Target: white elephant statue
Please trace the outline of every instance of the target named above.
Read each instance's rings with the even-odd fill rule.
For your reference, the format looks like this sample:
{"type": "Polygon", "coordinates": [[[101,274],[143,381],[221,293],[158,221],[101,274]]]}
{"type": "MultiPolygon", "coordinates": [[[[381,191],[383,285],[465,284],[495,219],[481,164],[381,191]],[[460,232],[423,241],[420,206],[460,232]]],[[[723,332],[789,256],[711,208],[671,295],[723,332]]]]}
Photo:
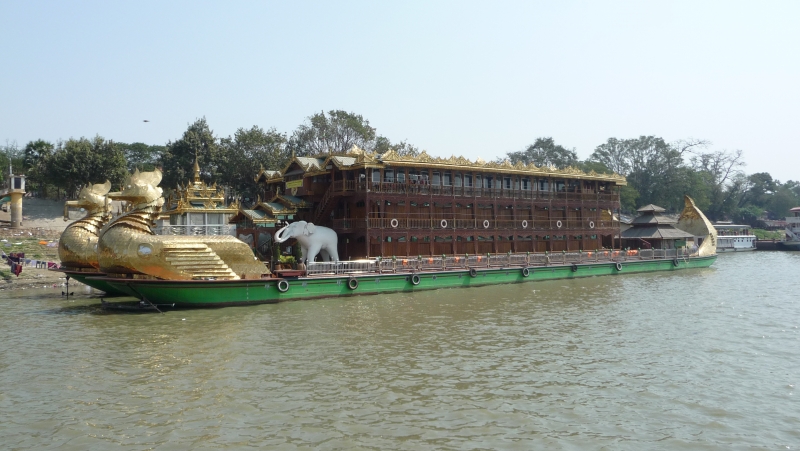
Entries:
{"type": "Polygon", "coordinates": [[[338,251],[337,249],[338,237],[335,231],[329,228],[322,226],[316,226],[312,223],[300,220],[292,223],[282,228],[276,232],[274,238],[276,243],[282,243],[291,238],[295,238],[301,247],[302,254],[301,259],[301,263],[312,262],[319,253],[323,261],[339,261],[338,251]]]}

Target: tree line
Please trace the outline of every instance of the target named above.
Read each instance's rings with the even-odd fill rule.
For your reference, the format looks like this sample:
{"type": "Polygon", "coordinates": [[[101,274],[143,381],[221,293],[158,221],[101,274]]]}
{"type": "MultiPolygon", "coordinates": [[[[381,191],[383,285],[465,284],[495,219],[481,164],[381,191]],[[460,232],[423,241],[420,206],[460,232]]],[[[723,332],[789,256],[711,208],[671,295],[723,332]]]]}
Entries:
{"type": "MultiPolygon", "coordinates": [[[[240,128],[230,137],[216,137],[204,117],[190,124],[181,137],[162,145],[116,142],[102,137],[70,139],[53,143],[41,139],[27,143],[24,147],[8,142],[0,148],[0,167],[7,169],[10,165],[27,176],[28,190],[45,197],[73,196],[84,184],[110,180],[116,186],[123,181],[126,173],[136,170],[148,171],[160,166],[163,172],[162,186],[168,192],[191,179],[195,157],[200,162],[203,181],[228,187],[235,196],[252,199],[258,191],[254,178],[259,169],[282,170],[293,155],[304,156],[347,152],[354,144],[365,150],[383,153],[391,149],[403,155],[419,155],[419,148],[405,141],[393,142],[383,136],[361,115],[340,110],[312,114],[290,134],[260,127],[240,128]]],[[[708,141],[691,139],[669,143],[656,135],[627,139],[611,138],[599,145],[586,160],[580,160],[575,150],[557,144],[552,137],[540,137],[522,150],[510,152],[496,159],[561,169],[572,167],[588,172],[616,173],[626,177],[629,184],[621,189],[622,212],[633,213],[639,205],[656,204],[674,213],[682,210],[684,193],[690,195],[711,220],[726,220],[758,226],[762,217],[777,219],[788,215],[790,208],[800,205],[800,183],[790,180],[782,183],[767,173],[745,174],[742,151],[711,150],[708,141]]],[[[7,176],[7,170],[2,170],[0,180],[7,176]]]]}
{"type": "Polygon", "coordinates": [[[790,180],[782,183],[767,173],[745,174],[744,169],[743,151],[711,150],[708,140],[689,139],[668,143],[662,138],[653,135],[627,139],[611,138],[596,147],[587,160],[579,160],[575,151],[555,143],[552,138],[540,138],[523,150],[509,153],[501,159],[559,168],[574,167],[586,172],[615,173],[625,176],[629,184],[621,189],[622,212],[633,213],[639,205],[655,204],[677,213],[683,209],[683,195],[691,196],[708,217],[714,221],[727,220],[763,228],[763,219],[781,219],[789,215],[789,209],[800,205],[800,182],[790,180]]]}

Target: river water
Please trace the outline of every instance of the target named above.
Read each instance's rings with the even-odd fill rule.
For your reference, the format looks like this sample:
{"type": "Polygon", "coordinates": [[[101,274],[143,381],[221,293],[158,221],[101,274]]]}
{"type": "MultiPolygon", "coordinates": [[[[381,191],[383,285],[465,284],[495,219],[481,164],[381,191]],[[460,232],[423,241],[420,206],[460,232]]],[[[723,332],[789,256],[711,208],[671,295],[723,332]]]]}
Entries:
{"type": "Polygon", "coordinates": [[[55,290],[0,291],[0,449],[60,450],[313,449],[615,449],[800,449],[800,252],[753,252],[720,256],[713,268],[656,274],[617,276],[404,294],[293,302],[273,305],[146,314],[103,313],[97,297],[79,293],[67,301],[55,290]]]}

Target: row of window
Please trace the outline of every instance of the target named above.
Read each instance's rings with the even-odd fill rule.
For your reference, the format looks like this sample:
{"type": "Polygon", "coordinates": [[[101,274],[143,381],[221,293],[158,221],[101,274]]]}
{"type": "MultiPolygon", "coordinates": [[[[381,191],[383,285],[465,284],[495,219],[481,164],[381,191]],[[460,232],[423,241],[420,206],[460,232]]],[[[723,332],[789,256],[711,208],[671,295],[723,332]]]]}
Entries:
{"type": "Polygon", "coordinates": [[[185,214],[171,214],[169,221],[170,225],[217,225],[226,224],[230,216],[229,214],[200,212],[195,213],[190,212],[185,214]]]}
{"type": "MultiPolygon", "coordinates": [[[[548,235],[542,236],[531,236],[533,235],[523,236],[517,236],[516,241],[549,241],[552,237],[548,235]]],[[[413,236],[409,238],[409,242],[431,242],[431,236],[419,237],[413,236]]],[[[432,238],[434,242],[453,242],[453,236],[436,236],[432,238]]],[[[394,238],[390,236],[385,238],[386,242],[407,242],[406,237],[402,236],[394,238]]],[[[471,242],[477,240],[472,236],[468,236],[464,237],[458,236],[455,241],[464,241],[471,242]]],[[[476,236],[478,241],[495,241],[495,236],[476,236]]],[[[496,236],[497,241],[514,241],[514,236],[496,236]]],[[[567,240],[568,235],[554,235],[551,239],[558,241],[567,240]]],[[[570,238],[574,240],[579,240],[583,239],[583,235],[577,235],[570,238]]],[[[592,239],[597,239],[597,235],[591,235],[586,237],[592,239]]]]}
{"type": "MultiPolygon", "coordinates": [[[[453,208],[453,203],[443,203],[434,202],[433,205],[436,208],[453,208]]],[[[429,207],[431,204],[427,202],[418,203],[414,201],[410,201],[410,205],[413,207],[429,207]]],[[[495,205],[491,204],[477,204],[477,209],[493,209],[495,205]]],[[[464,208],[471,209],[474,204],[469,204],[463,205],[459,203],[455,203],[456,208],[464,208]]],[[[532,210],[532,206],[523,204],[517,207],[518,210],[532,210]]],[[[557,211],[566,211],[568,207],[552,207],[552,210],[557,211]]],[[[514,205],[499,205],[498,208],[507,209],[513,209],[514,205]]],[[[405,206],[405,201],[394,202],[394,205],[401,207],[405,206]]],[[[598,209],[592,206],[591,208],[583,208],[584,211],[595,211],[598,209]]],[[[383,201],[387,207],[393,205],[393,201],[383,201]]],[[[356,207],[362,207],[365,205],[363,201],[358,201],[356,207]]],[[[582,207],[570,207],[569,210],[580,211],[582,207]]],[[[537,210],[548,211],[550,207],[541,207],[537,210]]],[[[380,205],[380,200],[375,201],[375,205],[380,205]]]]}
{"type": "MultiPolygon", "coordinates": [[[[577,191],[580,187],[581,180],[554,180],[546,178],[537,179],[527,177],[505,176],[485,175],[479,174],[474,176],[470,174],[465,174],[435,171],[430,174],[412,169],[407,172],[402,170],[383,169],[383,183],[404,183],[425,185],[442,186],[495,188],[523,190],[554,191],[577,191]]],[[[375,183],[381,182],[381,171],[373,168],[371,180],[375,183]]],[[[601,182],[599,186],[600,190],[605,190],[609,188],[608,182],[601,182]]]]}

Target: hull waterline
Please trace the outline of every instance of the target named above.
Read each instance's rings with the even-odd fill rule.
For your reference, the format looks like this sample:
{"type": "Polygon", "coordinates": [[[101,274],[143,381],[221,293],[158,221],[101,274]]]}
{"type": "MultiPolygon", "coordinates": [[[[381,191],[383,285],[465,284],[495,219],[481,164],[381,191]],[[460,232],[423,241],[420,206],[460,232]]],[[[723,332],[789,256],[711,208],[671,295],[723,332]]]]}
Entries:
{"type": "Polygon", "coordinates": [[[275,278],[255,280],[235,280],[223,281],[203,280],[181,281],[101,278],[116,290],[155,304],[172,304],[180,308],[215,307],[275,303],[284,301],[401,292],[413,292],[445,288],[460,288],[598,276],[623,275],[635,273],[674,271],[692,268],[703,268],[711,266],[716,261],[716,254],[712,256],[670,260],[644,260],[540,266],[524,268],[518,267],[467,268],[455,270],[390,273],[365,273],[324,277],[275,278]]]}
{"type": "Polygon", "coordinates": [[[59,269],[51,270],[63,273],[70,278],[103,292],[109,297],[122,296],[128,296],[132,293],[117,289],[110,284],[105,278],[105,273],[99,272],[87,272],[59,269]]]}

